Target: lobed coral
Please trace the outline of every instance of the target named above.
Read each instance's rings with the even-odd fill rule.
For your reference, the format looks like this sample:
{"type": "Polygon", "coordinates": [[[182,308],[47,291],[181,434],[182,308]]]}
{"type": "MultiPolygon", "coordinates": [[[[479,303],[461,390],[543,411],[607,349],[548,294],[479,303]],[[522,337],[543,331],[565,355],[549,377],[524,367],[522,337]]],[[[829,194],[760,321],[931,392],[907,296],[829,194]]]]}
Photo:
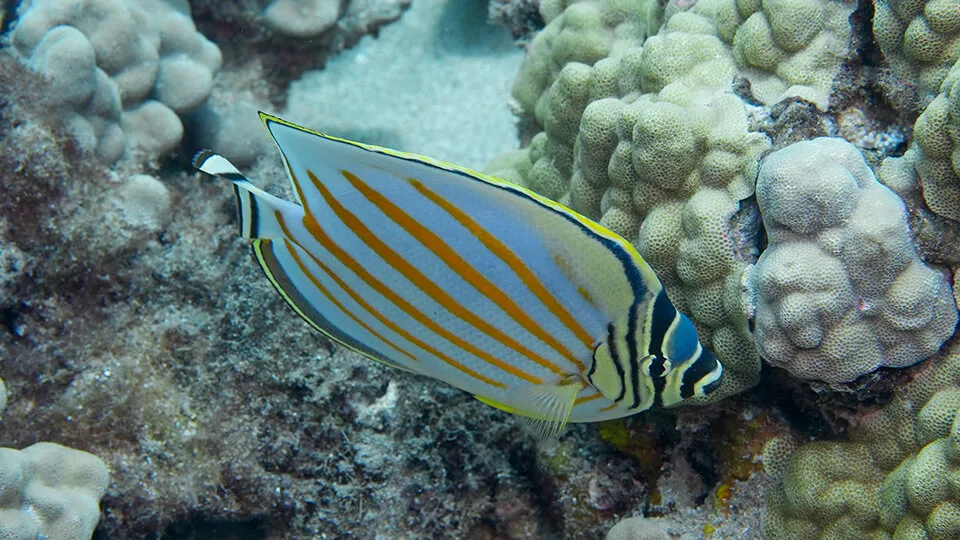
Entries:
{"type": "MultiPolygon", "coordinates": [[[[11,332],[0,333],[7,380],[30,407],[14,405],[3,428],[20,445],[51,432],[90,442],[119,473],[102,534],[194,534],[209,524],[203,518],[296,535],[347,535],[363,529],[381,534],[496,536],[593,534],[609,525],[612,511],[635,511],[647,503],[640,479],[649,465],[604,449],[590,427],[575,426],[547,465],[512,420],[424,382],[347,360],[339,364],[286,312],[263,280],[254,280],[228,225],[228,195],[181,174],[119,175],[82,168],[75,157],[51,166],[51,152],[71,153],[68,145],[35,122],[17,117],[0,128],[9,133],[6,171],[28,171],[3,181],[17,195],[3,203],[4,253],[22,253],[31,271],[1,269],[3,318],[11,332]],[[497,476],[495,490],[479,480],[497,476]],[[239,294],[209,294],[225,287],[239,294]]],[[[846,56],[853,2],[716,0],[656,2],[546,0],[540,6],[548,27],[537,39],[515,87],[515,104],[538,131],[527,149],[504,157],[493,170],[569,204],[630,238],[652,263],[679,307],[689,313],[727,368],[727,378],[714,401],[757,382],[760,365],[741,295],[741,275],[760,251],[758,208],[751,202],[759,159],[771,146],[755,125],[781,97],[799,96],[826,108],[832,82],[846,56]]],[[[771,537],[856,536],[893,531],[955,535],[955,438],[957,379],[936,378],[935,391],[913,390],[862,426],[855,442],[813,444],[788,457],[780,446],[783,475],[766,512],[771,537]]],[[[70,95],[71,127],[107,161],[130,133],[159,147],[180,136],[165,119],[179,116],[152,86],[145,95],[152,105],[127,111],[117,75],[99,63],[97,31],[62,26],[45,34],[26,62],[49,75],[82,65],[81,74],[50,81],[53,96],[70,95]],[[163,128],[137,135],[135,125],[163,128]]],[[[882,356],[927,354],[957,314],[946,306],[943,284],[911,252],[900,206],[881,193],[857,162],[849,216],[869,199],[886,209],[868,230],[853,224],[837,233],[864,254],[871,246],[901,265],[871,265],[887,285],[880,306],[902,277],[914,299],[925,291],[944,315],[920,330],[866,325],[882,356]]],[[[344,23],[370,2],[339,3],[334,24],[330,2],[279,0],[269,4],[271,31],[300,45],[307,35],[318,42],[344,35],[344,23]],[[314,9],[328,16],[286,27],[283,18],[314,9]]],[[[217,140],[223,132],[248,132],[250,102],[210,113],[209,103],[194,110],[198,136],[256,159],[256,141],[217,140]]],[[[684,474],[746,478],[753,469],[742,446],[713,437],[682,453],[709,457],[684,474]]],[[[654,463],[677,446],[601,425],[600,435],[654,463]]],[[[723,512],[747,512],[729,501],[760,489],[740,488],[726,477],[711,492],[723,512]]],[[[951,137],[951,93],[946,91],[948,121],[936,134],[921,124],[917,137],[951,137]]],[[[783,245],[774,240],[754,277],[762,277],[783,245]]],[[[882,324],[907,327],[905,312],[895,310],[882,324]]],[[[201,9],[227,11],[223,3],[197,2],[201,9]]],[[[714,523],[698,523],[692,530],[713,534],[714,523]]],[[[842,271],[879,260],[861,256],[842,271]]],[[[940,186],[924,178],[925,196],[940,186]]],[[[256,24],[265,1],[256,1],[256,24]]]]}
{"type": "Polygon", "coordinates": [[[53,96],[71,109],[64,121],[84,148],[92,149],[103,162],[112,163],[121,158],[127,149],[136,149],[151,157],[162,156],[179,144],[183,131],[180,115],[200,107],[210,93],[214,73],[221,67],[220,49],[195,30],[187,2],[179,0],[86,0],[64,3],[57,0],[33,0],[20,4],[19,17],[11,34],[12,44],[28,66],[50,79],[53,96]]]}
{"type": "Polygon", "coordinates": [[[342,1],[337,0],[274,0],[263,10],[263,19],[267,27],[285,36],[297,38],[310,38],[318,35],[330,28],[336,23],[340,15],[342,1]]]}
{"type": "Polygon", "coordinates": [[[960,134],[960,61],[958,61],[943,81],[940,92],[918,118],[914,128],[915,145],[917,149],[916,164],[916,171],[921,181],[922,193],[928,207],[936,214],[960,222],[960,134]]]}
{"type": "Polygon", "coordinates": [[[960,6],[953,0],[876,0],[873,22],[873,33],[877,44],[883,53],[889,66],[901,81],[915,86],[921,102],[925,105],[933,98],[953,65],[960,57],[960,6]]]}
{"type": "Polygon", "coordinates": [[[754,96],[764,104],[772,104],[788,97],[800,97],[814,103],[823,110],[827,109],[833,82],[847,56],[851,30],[849,18],[855,8],[854,3],[841,0],[774,0],[750,1],[700,0],[690,11],[711,19],[718,35],[726,44],[731,45],[738,70],[750,83],[754,96]]]}
{"type": "Polygon", "coordinates": [[[660,10],[656,0],[643,0],[636,2],[621,0],[547,0],[540,3],[540,12],[546,25],[532,42],[514,84],[512,95],[520,109],[535,116],[541,125],[545,125],[545,117],[550,111],[547,92],[565,66],[573,62],[591,65],[604,58],[616,58],[626,50],[640,45],[646,37],[655,31],[660,22],[660,10]]]}
{"type": "Polygon", "coordinates": [[[894,192],[879,184],[856,147],[841,139],[820,138],[791,145],[764,158],[757,181],[757,198],[770,243],[747,280],[756,305],[756,340],[761,354],[768,362],[785,368],[795,377],[835,383],[851,381],[882,366],[903,368],[931,356],[953,334],[957,321],[957,309],[948,280],[922,263],[911,244],[904,203],[894,192]]]}
{"type": "Polygon", "coordinates": [[[51,443],[37,443],[19,451],[8,448],[0,448],[0,538],[12,540],[34,540],[40,538],[71,540],[85,540],[91,537],[100,517],[99,502],[107,490],[108,472],[104,462],[92,454],[51,443]]]}
{"type": "Polygon", "coordinates": [[[960,474],[960,351],[955,343],[884,409],[866,417],[853,429],[849,442],[816,442],[804,444],[784,458],[780,442],[772,443],[765,457],[778,479],[776,485],[768,491],[763,516],[764,533],[771,539],[848,538],[910,538],[949,539],[960,537],[960,503],[956,480],[960,474]]]}
{"type": "Polygon", "coordinates": [[[534,43],[514,86],[513,96],[523,110],[543,127],[524,154],[514,155],[490,167],[492,173],[511,179],[567,204],[633,241],[664,283],[673,302],[695,321],[708,346],[712,346],[725,366],[724,383],[710,399],[719,399],[755,384],[760,363],[747,329],[745,310],[740,299],[739,275],[755,255],[756,214],[740,203],[752,195],[757,157],[770,145],[765,135],[749,132],[747,105],[727,91],[738,72],[730,47],[718,37],[714,20],[693,10],[673,13],[659,32],[640,45],[641,36],[660,19],[660,11],[646,10],[646,19],[635,17],[626,30],[606,33],[614,39],[592,49],[576,39],[566,18],[595,17],[617,5],[613,2],[571,3],[560,20],[553,3],[541,9],[549,23],[534,43]]]}
{"type": "Polygon", "coordinates": [[[301,40],[317,38],[326,33],[341,33],[346,35],[338,36],[340,40],[357,39],[350,34],[365,34],[369,28],[397,18],[403,10],[409,6],[409,0],[352,0],[348,1],[332,0],[270,0],[261,13],[263,24],[278,35],[301,40]]]}
{"type": "Polygon", "coordinates": [[[192,0],[190,6],[198,27],[223,49],[228,69],[242,66],[260,71],[260,83],[267,82],[275,86],[275,100],[282,101],[285,89],[290,81],[306,71],[323,67],[329,57],[353,45],[365,35],[376,35],[381,27],[397,19],[410,5],[410,0],[192,0]]]}

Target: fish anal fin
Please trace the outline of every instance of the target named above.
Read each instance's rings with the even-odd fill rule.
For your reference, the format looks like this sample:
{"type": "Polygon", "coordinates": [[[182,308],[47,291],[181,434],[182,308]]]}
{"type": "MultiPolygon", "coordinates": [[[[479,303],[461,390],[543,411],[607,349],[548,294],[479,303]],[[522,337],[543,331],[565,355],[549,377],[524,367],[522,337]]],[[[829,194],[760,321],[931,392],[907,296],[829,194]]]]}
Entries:
{"type": "Polygon", "coordinates": [[[584,384],[579,375],[571,375],[555,383],[530,386],[523,389],[522,405],[507,405],[479,395],[474,396],[480,401],[495,408],[523,417],[530,420],[538,435],[538,442],[541,447],[548,448],[556,444],[569,418],[580,391],[584,388],[584,384]]]}

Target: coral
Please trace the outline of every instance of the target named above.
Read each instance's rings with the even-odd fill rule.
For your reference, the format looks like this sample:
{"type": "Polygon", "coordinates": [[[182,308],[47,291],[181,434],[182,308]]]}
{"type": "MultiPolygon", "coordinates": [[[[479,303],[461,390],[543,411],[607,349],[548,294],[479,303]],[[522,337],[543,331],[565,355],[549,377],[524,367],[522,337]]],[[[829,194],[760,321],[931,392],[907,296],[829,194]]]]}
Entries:
{"type": "Polygon", "coordinates": [[[925,105],[934,97],[954,63],[960,58],[960,6],[953,0],[876,0],[873,22],[873,31],[876,41],[893,71],[904,84],[915,85],[921,102],[925,105]]]}
{"type": "Polygon", "coordinates": [[[273,0],[263,12],[263,19],[268,28],[285,36],[302,39],[317,36],[333,26],[337,21],[340,15],[341,2],[337,0],[273,0]]]}
{"type": "Polygon", "coordinates": [[[877,169],[878,180],[898,194],[906,204],[913,243],[921,259],[931,264],[945,265],[954,268],[960,267],[960,223],[940,216],[930,210],[923,196],[921,183],[915,166],[920,152],[915,142],[902,156],[885,158],[877,169]]]}
{"type": "Polygon", "coordinates": [[[960,512],[956,479],[960,473],[960,351],[955,342],[882,410],[865,417],[852,430],[847,442],[814,442],[802,445],[787,456],[772,458],[777,484],[768,491],[763,516],[764,531],[770,539],[843,538],[919,538],[941,539],[956,538],[960,535],[960,512]]]}
{"type": "Polygon", "coordinates": [[[109,472],[102,460],[92,454],[51,443],[37,443],[19,451],[8,448],[0,448],[0,538],[29,540],[47,538],[84,540],[91,537],[100,517],[99,502],[106,492],[109,472]]]}
{"type": "Polygon", "coordinates": [[[161,156],[171,151],[180,141],[184,129],[178,116],[200,106],[210,93],[213,76],[221,65],[221,54],[218,48],[196,31],[186,1],[132,0],[128,1],[86,0],[66,4],[55,0],[36,0],[22,4],[10,40],[26,64],[52,81],[51,93],[70,109],[65,121],[84,148],[93,149],[101,160],[111,163],[121,158],[129,145],[151,157],[161,156]]]}
{"type": "Polygon", "coordinates": [[[521,110],[537,119],[544,126],[549,106],[547,92],[565,66],[571,63],[578,63],[590,66],[603,58],[615,58],[624,51],[637,46],[659,26],[661,9],[656,0],[643,0],[636,2],[617,0],[549,0],[540,3],[540,11],[546,25],[532,42],[513,86],[512,95],[521,110]]]}
{"type": "Polygon", "coordinates": [[[935,213],[955,221],[960,221],[960,143],[958,139],[960,131],[960,60],[952,68],[940,87],[940,92],[918,118],[914,128],[915,141],[918,152],[915,166],[921,182],[923,196],[929,208],[935,213]]]}
{"type": "Polygon", "coordinates": [[[832,382],[847,382],[881,367],[906,367],[929,357],[952,335],[957,322],[957,309],[948,280],[922,263],[912,247],[903,200],[878,182],[857,149],[842,139],[820,138],[796,143],[765,157],[757,181],[757,198],[770,243],[749,275],[748,285],[756,307],[756,337],[761,356],[774,365],[783,367],[796,377],[832,382]]]}
{"type": "Polygon", "coordinates": [[[670,529],[673,524],[669,519],[661,518],[647,518],[636,516],[619,521],[607,534],[605,540],[669,540],[674,537],[669,533],[670,529]]]}
{"type": "MultiPolygon", "coordinates": [[[[848,20],[854,6],[840,0],[772,0],[736,3],[723,0],[701,0],[697,2],[671,2],[664,13],[653,5],[638,3],[629,11],[609,0],[600,2],[567,3],[558,1],[542,3],[540,10],[548,24],[533,42],[514,85],[513,96],[521,110],[545,127],[545,118],[549,114],[548,91],[565,65],[576,62],[592,66],[602,59],[615,60],[628,51],[643,46],[643,62],[638,89],[644,92],[659,92],[668,84],[677,82],[684,74],[686,86],[709,86],[713,89],[729,88],[734,75],[746,77],[756,98],[770,105],[787,97],[802,97],[826,110],[833,81],[847,56],[851,30],[848,20]],[[659,31],[644,43],[643,37],[653,34],[661,18],[666,19],[659,31]],[[604,16],[610,10],[617,15],[604,16]]],[[[620,84],[630,79],[621,76],[620,84]]],[[[608,93],[591,98],[609,97],[608,93]]]]}
{"type": "Polygon", "coordinates": [[[826,110],[833,81],[847,56],[853,3],[836,0],[741,2],[705,0],[669,3],[663,11],[637,3],[633,14],[621,9],[616,17],[601,16],[614,2],[543,2],[540,7],[548,26],[534,39],[512,91],[518,110],[544,130],[533,137],[525,154],[492,164],[489,172],[519,182],[588,216],[632,241],[660,278],[674,303],[695,322],[705,344],[712,348],[726,368],[721,389],[707,399],[712,402],[754,385],[760,362],[747,327],[747,313],[741,297],[741,275],[759,252],[757,211],[748,200],[753,193],[757,159],[771,145],[766,136],[751,131],[751,108],[731,91],[734,80],[744,80],[758,101],[769,104],[797,95],[826,110]],[[661,18],[665,21],[657,33],[640,42],[661,18]]]}
{"type": "Polygon", "coordinates": [[[131,228],[141,228],[153,234],[159,233],[168,220],[171,203],[171,196],[168,188],[161,182],[152,176],[143,174],[137,174],[130,177],[116,189],[116,196],[113,200],[122,225],[110,229],[120,231],[131,228]]]}
{"type": "Polygon", "coordinates": [[[273,100],[282,101],[284,90],[290,81],[306,71],[323,67],[329,57],[351,47],[364,36],[377,34],[381,27],[397,19],[411,5],[409,0],[195,0],[189,3],[197,26],[223,49],[227,62],[226,69],[255,66],[263,71],[263,75],[274,87],[273,100]]]}
{"type": "Polygon", "coordinates": [[[848,19],[856,5],[840,0],[769,0],[746,2],[736,2],[721,0],[701,0],[692,5],[688,2],[672,2],[666,13],[669,18],[683,17],[671,24],[692,33],[714,33],[731,49],[739,73],[750,82],[753,95],[763,103],[772,104],[788,97],[801,97],[816,104],[823,110],[827,109],[833,82],[848,54],[851,26],[848,19]]]}
{"type": "Polygon", "coordinates": [[[344,41],[357,38],[350,36],[361,27],[365,28],[361,33],[366,33],[371,25],[378,25],[396,19],[409,4],[409,0],[352,0],[345,2],[338,0],[271,0],[263,10],[261,16],[266,27],[279,35],[300,40],[316,38],[325,33],[344,33],[337,38],[344,41]]]}

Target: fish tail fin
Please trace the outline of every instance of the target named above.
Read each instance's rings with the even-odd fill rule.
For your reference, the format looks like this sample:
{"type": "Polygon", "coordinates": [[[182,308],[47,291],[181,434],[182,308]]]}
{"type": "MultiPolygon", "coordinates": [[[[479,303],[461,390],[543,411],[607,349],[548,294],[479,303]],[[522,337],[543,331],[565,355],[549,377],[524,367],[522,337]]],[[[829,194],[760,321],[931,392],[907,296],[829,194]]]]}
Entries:
{"type": "Polygon", "coordinates": [[[519,406],[509,406],[481,396],[475,396],[479,401],[499,409],[524,417],[530,421],[537,433],[539,446],[543,448],[550,448],[556,444],[567,423],[579,393],[584,387],[582,380],[577,376],[568,376],[558,383],[537,385],[529,388],[525,405],[519,406]]]}
{"type": "Polygon", "coordinates": [[[238,207],[238,218],[241,235],[248,239],[279,239],[285,236],[279,220],[279,214],[293,204],[268,193],[252,184],[229,160],[209,150],[201,150],[194,156],[192,163],[194,167],[204,173],[230,181],[233,185],[238,207]]]}

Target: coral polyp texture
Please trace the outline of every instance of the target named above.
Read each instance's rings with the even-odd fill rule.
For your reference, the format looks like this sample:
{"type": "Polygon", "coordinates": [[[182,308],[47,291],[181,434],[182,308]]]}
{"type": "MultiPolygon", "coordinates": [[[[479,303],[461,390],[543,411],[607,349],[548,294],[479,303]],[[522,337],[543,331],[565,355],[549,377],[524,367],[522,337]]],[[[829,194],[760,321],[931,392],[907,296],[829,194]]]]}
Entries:
{"type": "Polygon", "coordinates": [[[540,3],[540,11],[546,25],[532,43],[511,92],[521,108],[529,114],[536,112],[540,124],[550,108],[546,93],[566,65],[574,62],[591,65],[604,58],[615,58],[630,47],[639,46],[648,35],[655,32],[659,24],[660,10],[656,0],[641,0],[634,2],[619,0],[547,0],[540,3]]]}
{"type": "Polygon", "coordinates": [[[757,198],[770,243],[750,274],[750,288],[756,303],[756,339],[762,357],[800,378],[836,383],[851,381],[882,366],[905,367],[931,356],[953,333],[958,319],[950,282],[940,273],[924,265],[915,252],[911,242],[904,203],[894,192],[879,183],[856,147],[841,139],[822,138],[795,143],[764,158],[757,181],[757,198]]]}
{"type": "Polygon", "coordinates": [[[849,19],[856,2],[812,0],[764,0],[733,2],[698,2],[698,8],[713,15],[720,37],[733,45],[733,52],[739,69],[752,85],[753,93],[761,102],[771,104],[787,97],[801,97],[816,104],[822,109],[827,109],[834,79],[847,56],[851,30],[849,19]]]}
{"type": "Polygon", "coordinates": [[[766,537],[773,539],[896,538],[954,539],[960,537],[960,491],[956,480],[960,477],[960,352],[955,343],[884,409],[869,415],[853,428],[848,442],[813,442],[801,446],[786,458],[767,451],[764,457],[778,477],[777,484],[768,491],[763,516],[763,527],[766,537]]]}
{"type": "Polygon", "coordinates": [[[535,135],[525,153],[509,155],[491,166],[491,172],[524,184],[597,220],[634,243],[664,283],[673,302],[692,319],[725,366],[724,386],[711,397],[716,400],[756,384],[760,362],[747,327],[746,309],[742,302],[740,276],[758,254],[758,214],[747,200],[753,195],[757,159],[771,146],[766,136],[749,129],[750,107],[731,92],[736,77],[751,77],[763,100],[798,94],[826,106],[831,81],[845,56],[850,29],[846,20],[853,6],[838,1],[780,6],[774,3],[739,6],[731,2],[671,3],[665,11],[650,8],[633,14],[633,21],[624,20],[618,2],[574,2],[560,12],[555,2],[540,6],[548,25],[534,41],[514,86],[513,96],[522,112],[544,131],[535,135]],[[782,63],[789,67],[788,57],[801,59],[781,75],[763,72],[734,53],[736,37],[748,18],[767,25],[769,14],[783,45],[782,63]],[[572,28],[587,20],[586,28],[604,28],[600,21],[617,21],[616,30],[589,33],[595,38],[584,41],[572,28]],[[661,19],[666,19],[658,32],[641,43],[642,36],[661,19]],[[604,17],[607,12],[621,14],[620,18],[604,17]]]}
{"type": "Polygon", "coordinates": [[[960,5],[954,0],[877,0],[874,7],[873,34],[891,69],[904,84],[915,85],[920,101],[924,104],[934,97],[951,67],[960,57],[960,5]]]}
{"type": "Polygon", "coordinates": [[[66,2],[55,0],[31,0],[20,4],[18,19],[11,35],[12,44],[27,65],[52,81],[50,91],[69,111],[63,120],[84,148],[92,149],[103,162],[112,163],[121,158],[128,149],[139,151],[153,158],[169,153],[180,141],[184,131],[180,116],[202,105],[211,91],[213,76],[222,63],[220,49],[195,30],[187,2],[178,0],[85,0],[66,2]]]}
{"type": "Polygon", "coordinates": [[[91,454],[52,443],[40,442],[18,451],[10,448],[0,448],[0,538],[7,540],[35,540],[41,538],[64,540],[86,540],[91,537],[100,517],[99,502],[107,490],[108,470],[102,460],[91,454]]]}
{"type": "Polygon", "coordinates": [[[940,92],[918,118],[914,128],[915,143],[919,151],[916,162],[916,172],[921,180],[922,192],[927,205],[935,214],[960,222],[960,148],[960,61],[952,68],[940,87],[940,92]]]}

